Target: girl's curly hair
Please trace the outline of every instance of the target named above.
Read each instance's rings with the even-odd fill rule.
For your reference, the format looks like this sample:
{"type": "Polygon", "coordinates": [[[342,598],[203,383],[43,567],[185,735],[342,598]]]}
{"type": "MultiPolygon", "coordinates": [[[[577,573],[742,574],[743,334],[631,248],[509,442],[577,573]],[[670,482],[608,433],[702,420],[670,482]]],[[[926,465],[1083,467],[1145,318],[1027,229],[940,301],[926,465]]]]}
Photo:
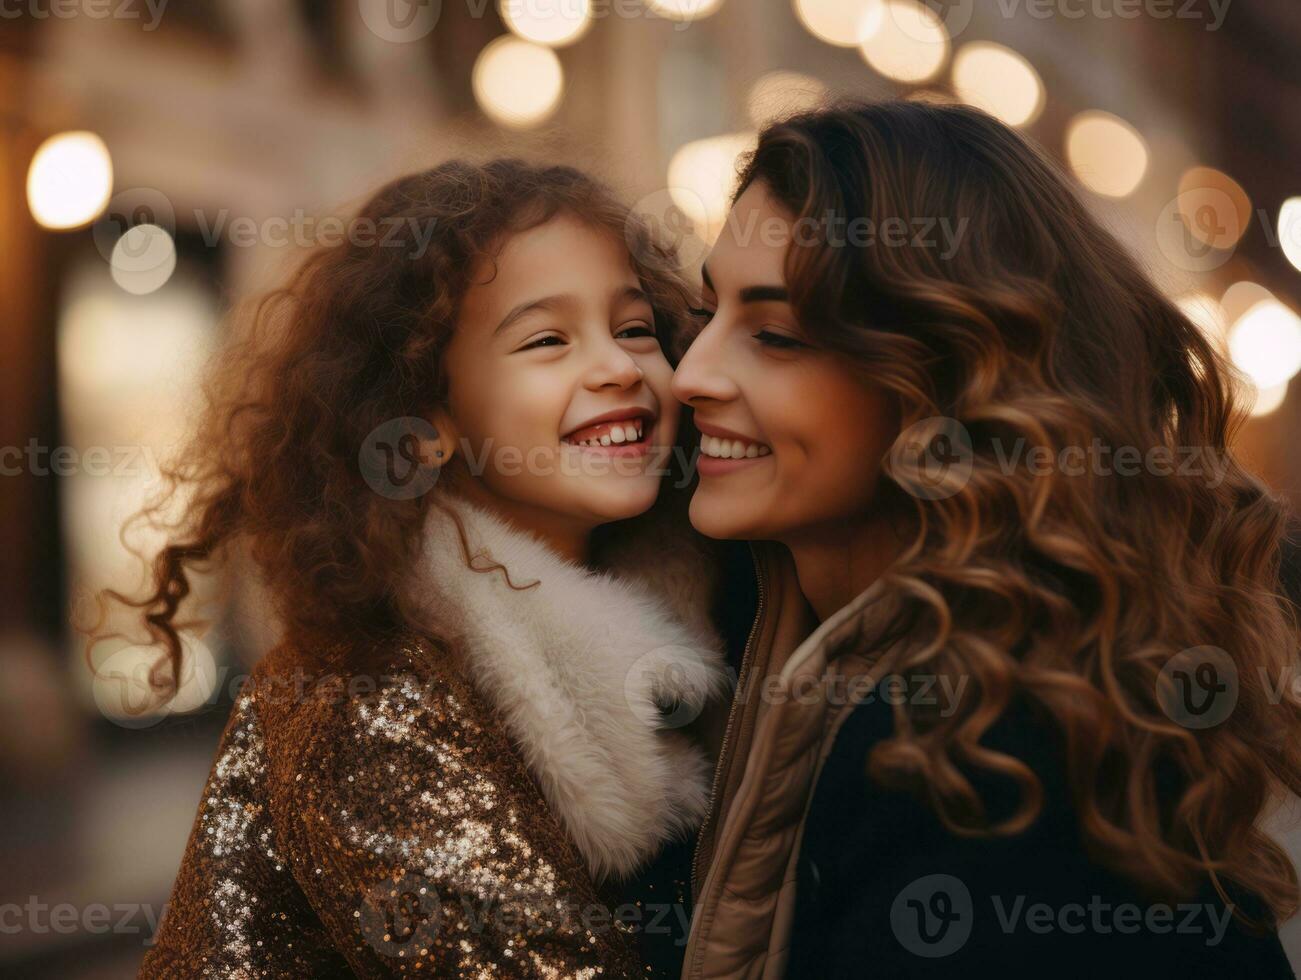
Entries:
{"type": "MultiPolygon", "coordinates": [[[[356,218],[384,235],[358,236],[312,252],[286,285],[265,295],[252,308],[244,330],[223,352],[205,386],[206,404],[194,436],[164,470],[165,491],[132,518],[158,525],[180,499],[180,518],[168,523],[167,543],[153,560],[149,594],[135,600],[109,588],[100,593],[101,625],[107,598],[140,610],[145,628],[166,653],[149,679],[160,695],[175,692],[183,667],[178,611],[192,588],[191,573],[227,556],[232,545],[246,549],[262,578],[284,639],[321,652],[340,649],[339,639],[377,638],[420,619],[398,586],[419,550],[425,513],[437,503],[438,490],[403,500],[376,493],[365,480],[358,457],[370,433],[393,419],[428,418],[448,390],[443,358],[461,303],[480,260],[491,260],[509,236],[566,213],[626,243],[632,264],[654,307],[658,335],[673,362],[685,337],[687,293],[676,271],[676,255],[601,182],[574,168],[499,157],[481,165],[456,159],[388,183],[364,204],[356,218]]],[[[88,630],[87,657],[103,635],[98,627],[88,630]]]]}
{"type": "Polygon", "coordinates": [[[1013,834],[1027,827],[1042,805],[1040,781],[1024,762],[980,743],[1016,699],[1027,702],[1059,730],[1083,836],[1095,859],[1158,894],[1188,894],[1204,876],[1244,886],[1281,919],[1297,906],[1297,880],[1291,861],[1257,824],[1277,790],[1301,791],[1301,710],[1286,691],[1296,662],[1296,610],[1279,585],[1286,510],[1229,450],[1239,419],[1232,370],[1194,324],[1161,294],[1122,246],[1090,216],[1057,166],[1020,135],[977,109],[912,102],[828,106],[775,123],[762,133],[736,193],[759,181],[798,220],[865,219],[871,228],[907,227],[907,246],[791,247],[786,276],[800,321],[822,344],[843,354],[898,400],[905,434],[918,422],[970,444],[970,472],[940,492],[917,491],[905,466],[886,466],[885,499],[914,537],[882,583],[897,612],[885,634],[920,640],[896,669],[970,678],[969,694],[948,718],[922,705],[896,705],[894,733],[869,758],[873,777],[920,792],[955,834],[1013,834]],[[1237,667],[1237,702],[1227,720],[1199,731],[1180,725],[1163,708],[1173,658],[1195,647],[1219,647],[1237,667]],[[968,776],[977,771],[1014,778],[1022,803],[1008,820],[991,821],[968,776]],[[1131,446],[1142,460],[1167,461],[1129,474],[1074,462],[1096,442],[1112,451],[1131,446]],[[913,232],[945,219],[957,243],[916,244],[913,232]],[[1183,446],[1199,454],[1202,472],[1189,474],[1183,446]]]}

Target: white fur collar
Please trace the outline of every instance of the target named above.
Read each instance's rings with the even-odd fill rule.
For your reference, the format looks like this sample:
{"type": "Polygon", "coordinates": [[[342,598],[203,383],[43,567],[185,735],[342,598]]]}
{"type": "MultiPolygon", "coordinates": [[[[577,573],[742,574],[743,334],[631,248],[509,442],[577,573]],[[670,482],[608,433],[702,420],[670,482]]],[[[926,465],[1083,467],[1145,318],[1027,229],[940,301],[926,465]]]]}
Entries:
{"type": "Polygon", "coordinates": [[[423,610],[461,643],[475,683],[500,714],[546,798],[597,880],[630,875],[669,841],[703,820],[712,774],[711,760],[678,726],[696,716],[711,697],[723,697],[728,687],[719,640],[709,624],[703,560],[688,532],[669,536],[653,524],[621,534],[608,571],[595,572],[562,558],[541,541],[464,500],[443,498],[463,524],[475,568],[506,567],[488,571],[471,570],[453,520],[438,505],[430,508],[415,584],[423,610]],[[680,704],[671,714],[659,706],[680,704]]]}

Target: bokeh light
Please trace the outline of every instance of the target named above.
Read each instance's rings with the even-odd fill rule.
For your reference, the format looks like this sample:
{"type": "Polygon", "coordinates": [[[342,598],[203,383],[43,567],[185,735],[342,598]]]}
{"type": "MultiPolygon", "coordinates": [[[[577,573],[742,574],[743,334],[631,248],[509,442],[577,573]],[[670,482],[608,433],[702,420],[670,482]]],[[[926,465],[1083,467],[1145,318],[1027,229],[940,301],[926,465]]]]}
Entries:
{"type": "Polygon", "coordinates": [[[955,55],[953,67],[953,82],[955,91],[964,102],[983,109],[1010,126],[1025,126],[1034,122],[1042,112],[1045,96],[1043,83],[1038,73],[1028,61],[1014,50],[989,42],[972,42],[963,46],[955,55]]]}
{"type": "Polygon", "coordinates": [[[593,22],[591,0],[500,0],[499,9],[504,24],[516,35],[524,40],[553,47],[560,47],[574,43],[586,34],[593,22]]]}
{"type": "Polygon", "coordinates": [[[842,47],[856,47],[868,33],[872,31],[883,12],[884,0],[794,0],[794,12],[807,31],[823,42],[842,47]]]}
{"type": "Polygon", "coordinates": [[[1258,283],[1248,280],[1233,283],[1222,295],[1219,302],[1222,309],[1226,324],[1232,324],[1259,302],[1276,299],[1272,292],[1258,283]]]}
{"type": "Polygon", "coordinates": [[[1136,129],[1124,120],[1104,111],[1090,110],[1078,114],[1069,125],[1066,144],[1068,161],[1075,175],[1087,189],[1105,196],[1119,198],[1127,196],[1137,188],[1147,171],[1149,156],[1146,143],[1136,129]]]}
{"type": "Polygon", "coordinates": [[[110,269],[113,280],[126,291],[139,296],[155,291],[167,282],[176,268],[177,256],[174,240],[167,230],[157,225],[145,223],[131,227],[120,237],[114,247],[110,260],[110,269]]]}
{"type": "Polygon", "coordinates": [[[722,226],[738,176],[738,156],[754,147],[755,133],[732,133],[690,142],[682,146],[674,153],[668,168],[669,191],[674,203],[692,222],[705,242],[711,244],[722,226]]]}
{"type": "Polygon", "coordinates": [[[942,68],[948,59],[950,44],[947,28],[933,11],[915,0],[886,0],[880,15],[868,17],[869,26],[859,45],[861,55],[868,65],[882,75],[900,82],[919,83],[933,78],[942,68]]]}
{"type": "Polygon", "coordinates": [[[73,131],[52,136],[40,145],[32,159],[27,176],[27,195],[29,207],[35,220],[44,227],[57,230],[76,228],[95,220],[104,210],[111,196],[113,181],[113,168],[108,148],[100,137],[89,131],[73,131]]]}
{"type": "Polygon", "coordinates": [[[1277,229],[1278,239],[1285,256],[1294,267],[1301,271],[1301,197],[1292,197],[1285,201],[1280,208],[1277,229]]]}
{"type": "Polygon", "coordinates": [[[1289,385],[1287,381],[1268,388],[1255,388],[1254,397],[1250,414],[1254,417],[1260,417],[1270,414],[1276,410],[1285,402],[1289,385]]]}
{"type": "Polygon", "coordinates": [[[1270,389],[1285,383],[1301,369],[1301,318],[1276,298],[1257,302],[1232,325],[1229,336],[1229,348],[1234,364],[1260,389],[1270,389]]]}
{"type": "Polygon", "coordinates": [[[1247,194],[1233,178],[1214,168],[1198,165],[1187,170],[1180,179],[1177,206],[1180,217],[1189,234],[1200,243],[1222,250],[1232,248],[1239,241],[1249,225],[1251,217],[1251,204],[1247,194]]]}
{"type": "Polygon", "coordinates": [[[815,107],[826,97],[827,89],[821,81],[811,76],[798,72],[786,70],[774,70],[766,73],[759,77],[751,87],[746,100],[748,114],[752,123],[761,130],[772,121],[794,113],[815,107]]]}
{"type": "Polygon", "coordinates": [[[560,62],[554,51],[547,47],[522,40],[512,35],[502,35],[486,45],[476,61],[472,73],[472,86],[476,99],[483,111],[498,123],[513,128],[525,128],[537,125],[549,118],[559,104],[564,88],[564,77],[560,62]]]}
{"type": "Polygon", "coordinates": [[[710,15],[717,11],[722,4],[722,0],[645,0],[649,8],[664,17],[678,21],[691,21],[701,19],[710,15]]]}

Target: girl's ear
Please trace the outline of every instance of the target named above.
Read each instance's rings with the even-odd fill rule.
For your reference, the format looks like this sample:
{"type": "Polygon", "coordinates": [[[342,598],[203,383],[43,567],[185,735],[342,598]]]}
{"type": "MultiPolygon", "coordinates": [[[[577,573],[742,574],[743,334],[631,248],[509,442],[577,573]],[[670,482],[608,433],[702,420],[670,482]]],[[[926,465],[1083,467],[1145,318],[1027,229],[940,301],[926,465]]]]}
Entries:
{"type": "Polygon", "coordinates": [[[434,430],[433,438],[421,438],[421,458],[431,465],[442,467],[451,461],[457,443],[456,428],[447,410],[441,406],[434,410],[430,420],[434,430]]]}

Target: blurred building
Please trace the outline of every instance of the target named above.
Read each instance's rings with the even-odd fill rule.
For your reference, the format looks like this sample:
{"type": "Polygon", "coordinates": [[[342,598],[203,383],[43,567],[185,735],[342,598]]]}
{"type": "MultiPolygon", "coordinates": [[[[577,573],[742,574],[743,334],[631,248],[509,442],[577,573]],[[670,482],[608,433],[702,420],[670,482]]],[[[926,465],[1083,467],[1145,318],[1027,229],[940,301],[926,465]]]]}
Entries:
{"type": "Polygon", "coordinates": [[[113,650],[119,684],[93,684],[69,618],[87,612],[91,591],[108,584],[130,591],[142,572],[119,538],[122,521],[157,487],[158,463],[186,433],[206,357],[221,341],[230,307],[274,283],[324,234],[324,219],[346,215],[385,180],[458,154],[524,153],[595,169],[676,235],[694,266],[721,219],[735,159],[765,119],[828,95],[970,100],[1024,129],[1075,170],[1091,206],[1259,386],[1257,414],[1240,433],[1239,447],[1271,484],[1297,502],[1301,465],[1289,450],[1301,403],[1286,387],[1301,363],[1301,10],[1293,0],[1053,0],[215,0],[20,1],[0,11],[0,365],[0,443],[6,468],[0,484],[0,653],[0,902],[23,905],[23,930],[0,929],[0,971],[12,976],[131,977],[166,898],[235,682],[270,641],[273,628],[236,582],[209,632],[190,638],[198,670],[173,704],[145,712],[133,686],[147,650],[113,650]],[[78,911],[73,926],[56,927],[47,911],[62,904],[78,911]],[[83,914],[97,904],[118,910],[105,929],[83,914]]]}

